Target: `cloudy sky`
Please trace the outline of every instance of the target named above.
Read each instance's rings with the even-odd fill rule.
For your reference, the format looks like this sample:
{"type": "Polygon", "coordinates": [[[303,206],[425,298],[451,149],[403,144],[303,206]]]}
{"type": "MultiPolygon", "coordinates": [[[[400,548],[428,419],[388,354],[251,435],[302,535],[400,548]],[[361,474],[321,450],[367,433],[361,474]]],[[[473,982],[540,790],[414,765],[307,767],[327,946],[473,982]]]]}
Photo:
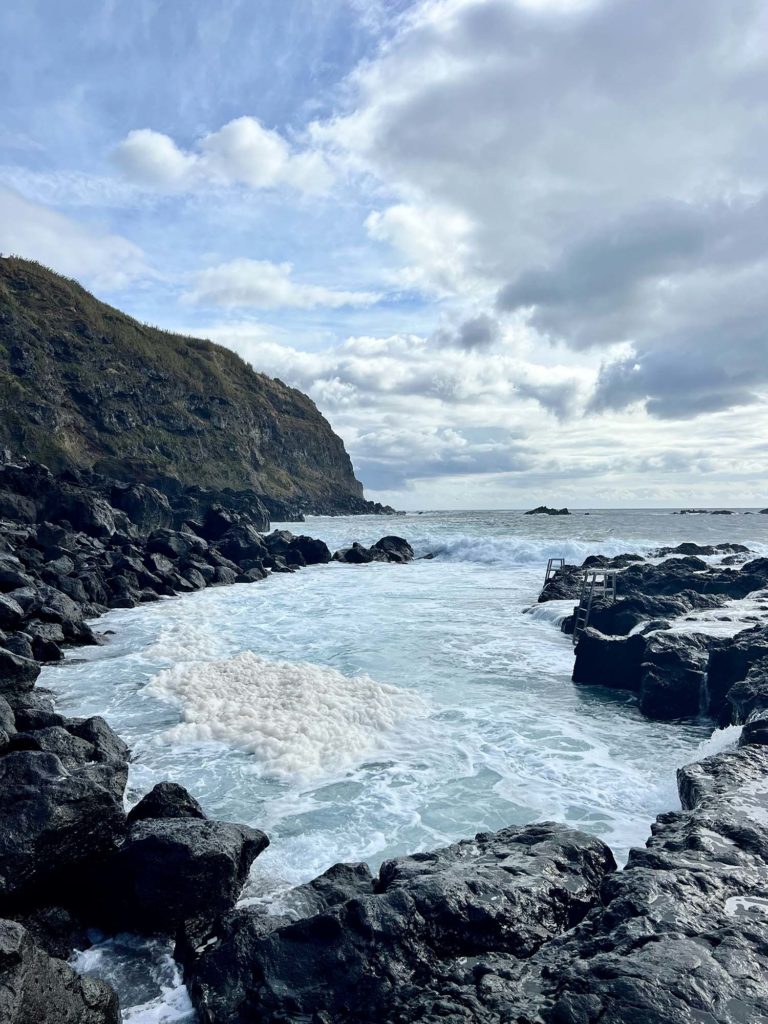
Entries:
{"type": "Polygon", "coordinates": [[[760,0],[188,0],[4,0],[0,13],[0,251],[34,258],[80,280],[101,298],[150,323],[212,338],[236,350],[258,368],[308,392],[343,437],[370,497],[408,508],[522,507],[541,502],[581,506],[768,505],[768,4],[760,0]]]}

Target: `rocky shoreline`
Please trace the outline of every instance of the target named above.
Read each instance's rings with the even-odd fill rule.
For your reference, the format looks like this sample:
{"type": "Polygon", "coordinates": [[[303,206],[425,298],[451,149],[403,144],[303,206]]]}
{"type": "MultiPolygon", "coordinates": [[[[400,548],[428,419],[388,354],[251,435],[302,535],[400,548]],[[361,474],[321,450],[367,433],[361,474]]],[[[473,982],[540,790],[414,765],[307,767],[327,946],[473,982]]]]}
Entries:
{"type": "MultiPolygon", "coordinates": [[[[768,588],[768,560],[752,559],[745,548],[662,551],[651,561],[636,555],[589,559],[585,565],[624,568],[617,604],[598,607],[576,647],[575,684],[620,687],[635,692],[644,715],[668,719],[705,714],[720,724],[744,724],[740,745],[678,771],[681,811],[660,815],[645,849],[635,849],[620,872],[606,843],[562,824],[544,823],[483,834],[442,849],[384,862],[376,877],[363,864],[341,864],[291,893],[291,915],[273,916],[236,903],[251,865],[269,841],[259,829],[208,819],[193,796],[174,783],[159,783],[126,814],[123,802],[130,752],[102,718],[68,719],[35,684],[42,663],[60,660],[67,645],[100,642],[87,621],[104,612],[220,584],[251,583],[334,558],[345,563],[408,562],[414,553],[403,539],[388,536],[369,548],[356,544],[333,555],[321,540],[268,530],[267,514],[233,493],[188,489],[174,498],[144,485],[119,484],[76,472],[55,477],[38,464],[0,466],[0,1020],[14,1024],[115,1024],[120,1018],[117,996],[106,983],[79,975],[64,961],[89,943],[87,928],[165,936],[172,941],[201,1024],[407,1022],[502,1024],[671,1024],[707,1021],[729,1024],[768,1020],[768,947],[763,937],[768,885],[768,628],[758,624],[729,638],[674,632],[674,620],[749,594],[768,588]]],[[[541,601],[576,598],[582,569],[566,566],[542,592],[541,601]]]]}

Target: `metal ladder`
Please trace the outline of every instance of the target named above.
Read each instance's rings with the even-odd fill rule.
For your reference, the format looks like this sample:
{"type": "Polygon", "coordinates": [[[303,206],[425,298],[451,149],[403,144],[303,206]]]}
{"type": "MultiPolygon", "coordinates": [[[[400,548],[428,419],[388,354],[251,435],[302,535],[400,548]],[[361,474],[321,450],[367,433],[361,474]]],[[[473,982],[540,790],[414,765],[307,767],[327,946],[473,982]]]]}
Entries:
{"type": "Polygon", "coordinates": [[[564,568],[565,564],[565,558],[549,558],[548,561],[545,576],[544,587],[556,573],[564,568]]]}
{"type": "Polygon", "coordinates": [[[596,597],[601,598],[608,602],[616,602],[616,583],[617,569],[591,569],[585,571],[582,583],[579,603],[575,616],[573,636],[573,644],[576,644],[580,635],[588,626],[593,603],[596,597]]]}

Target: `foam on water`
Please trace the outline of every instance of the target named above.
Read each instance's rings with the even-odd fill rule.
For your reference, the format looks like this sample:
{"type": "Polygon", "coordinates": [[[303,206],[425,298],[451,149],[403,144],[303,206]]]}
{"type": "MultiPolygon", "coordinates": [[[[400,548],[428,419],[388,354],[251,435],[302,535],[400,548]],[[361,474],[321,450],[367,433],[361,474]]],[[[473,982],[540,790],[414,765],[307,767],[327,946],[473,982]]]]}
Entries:
{"type": "Polygon", "coordinates": [[[375,749],[383,734],[391,730],[408,717],[427,714],[426,701],[399,687],[377,683],[366,675],[348,677],[333,669],[302,662],[271,661],[248,650],[225,661],[179,664],[158,674],[148,685],[145,693],[179,704],[183,722],[159,735],[158,740],[165,743],[218,742],[253,755],[263,775],[272,777],[317,776],[353,764],[375,749]]]}
{"type": "Polygon", "coordinates": [[[118,994],[125,1024],[193,1024],[197,1018],[178,966],[172,956],[172,945],[161,940],[144,938],[122,933],[109,940],[93,936],[97,940],[89,949],[76,953],[71,962],[75,970],[101,979],[111,984],[118,994]]]}
{"type": "Polygon", "coordinates": [[[458,536],[445,539],[428,535],[415,541],[414,549],[417,555],[431,554],[440,560],[483,564],[513,566],[530,564],[545,565],[549,557],[564,557],[569,564],[579,564],[590,554],[616,555],[630,551],[642,554],[652,546],[648,541],[641,542],[610,537],[600,542],[564,540],[550,538],[542,540],[524,537],[494,537],[458,536]]]}

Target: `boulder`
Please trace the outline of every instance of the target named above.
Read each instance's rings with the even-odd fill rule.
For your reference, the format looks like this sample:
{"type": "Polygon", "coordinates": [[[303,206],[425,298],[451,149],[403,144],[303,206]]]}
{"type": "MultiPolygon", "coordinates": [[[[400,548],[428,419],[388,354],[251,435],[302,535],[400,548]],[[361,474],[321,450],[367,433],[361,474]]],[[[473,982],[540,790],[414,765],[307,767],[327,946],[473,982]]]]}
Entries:
{"type": "Polygon", "coordinates": [[[465,1013],[461,1020],[476,1021],[476,980],[499,956],[513,964],[537,951],[547,940],[578,923],[597,901],[601,879],[615,867],[609,849],[600,841],[558,825],[548,823],[479,836],[444,849],[384,863],[373,893],[366,875],[350,867],[336,888],[336,878],[317,888],[330,894],[327,900],[320,896],[321,911],[291,923],[276,922],[247,907],[227,917],[188,968],[189,991],[203,1021],[242,1024],[256,1020],[268,1024],[298,1020],[360,1022],[444,1019],[439,1008],[446,994],[457,991],[465,1013]]]}
{"type": "Polygon", "coordinates": [[[678,634],[662,632],[648,638],[644,651],[641,672],[639,702],[640,710],[649,718],[668,720],[706,713],[707,701],[706,681],[710,647],[713,642],[711,637],[698,634],[678,634]]]}
{"type": "Polygon", "coordinates": [[[571,514],[568,508],[564,507],[560,509],[551,508],[543,505],[525,512],[526,515],[532,515],[543,514],[553,516],[562,516],[571,514]]]}
{"type": "Polygon", "coordinates": [[[78,974],[62,960],[51,957],[36,945],[29,931],[17,922],[0,919],[0,1020],[5,1024],[119,1024],[120,1014],[117,995],[109,985],[102,981],[78,974]]]}
{"type": "Polygon", "coordinates": [[[373,546],[374,549],[383,553],[388,561],[398,563],[406,563],[412,561],[414,557],[414,553],[412,547],[405,539],[395,536],[386,536],[377,541],[373,546]]]}
{"type": "Polygon", "coordinates": [[[264,833],[246,826],[187,816],[183,817],[134,819],[123,845],[103,866],[96,889],[105,894],[99,905],[107,923],[116,929],[173,935],[189,919],[212,921],[232,908],[239,895],[253,861],[269,844],[264,833]]]}
{"type": "Polygon", "coordinates": [[[9,694],[31,690],[34,686],[35,681],[40,673],[40,666],[33,660],[19,656],[4,648],[0,647],[0,695],[8,696],[9,694]]]}
{"type": "Polygon", "coordinates": [[[232,526],[221,536],[216,545],[219,552],[225,557],[238,565],[246,559],[262,560],[269,554],[263,539],[257,530],[252,526],[245,524],[232,526]]]}
{"type": "Polygon", "coordinates": [[[638,634],[627,637],[607,636],[589,626],[578,638],[572,681],[581,685],[596,685],[637,692],[640,688],[643,659],[647,640],[638,634]]]}
{"type": "Polygon", "coordinates": [[[116,484],[111,488],[110,502],[113,507],[122,511],[141,532],[147,534],[159,528],[169,527],[172,523],[173,513],[167,497],[156,489],[142,484],[116,484]]]}
{"type": "Polygon", "coordinates": [[[748,723],[751,719],[762,717],[764,713],[768,712],[768,656],[757,659],[751,666],[744,680],[737,682],[728,689],[726,697],[733,710],[733,721],[738,724],[748,723]]]}
{"type": "Polygon", "coordinates": [[[160,782],[137,803],[128,813],[127,820],[129,825],[141,820],[148,819],[198,818],[206,817],[199,803],[180,785],[170,782],[160,782]]]}
{"type": "Polygon", "coordinates": [[[0,629],[7,630],[15,630],[22,624],[26,616],[21,606],[8,594],[4,593],[0,593],[0,629]]]}
{"type": "Polygon", "coordinates": [[[70,871],[111,851],[123,834],[125,819],[121,799],[89,765],[69,771],[57,755],[39,750],[16,750],[0,758],[0,908],[33,895],[39,901],[50,884],[70,871]]]}
{"type": "Polygon", "coordinates": [[[337,550],[333,555],[333,560],[348,564],[367,564],[374,561],[380,560],[372,550],[363,546],[358,542],[355,542],[349,547],[337,550]]]}

